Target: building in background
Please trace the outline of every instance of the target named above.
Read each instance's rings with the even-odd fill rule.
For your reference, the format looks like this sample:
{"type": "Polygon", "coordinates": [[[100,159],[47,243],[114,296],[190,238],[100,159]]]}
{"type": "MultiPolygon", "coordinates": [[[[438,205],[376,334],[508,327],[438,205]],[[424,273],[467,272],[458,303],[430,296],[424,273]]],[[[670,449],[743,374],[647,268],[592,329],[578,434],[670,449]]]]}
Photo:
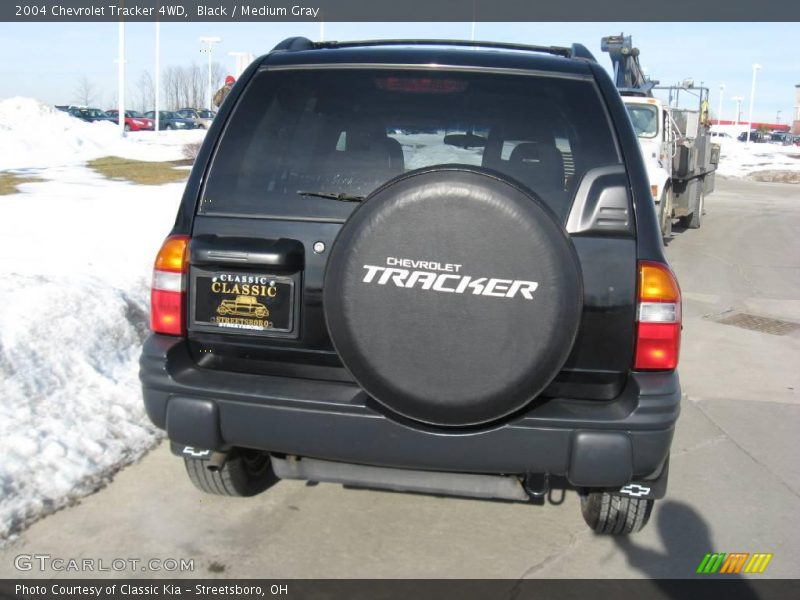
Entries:
{"type": "Polygon", "coordinates": [[[235,65],[233,74],[236,79],[238,79],[242,73],[255,58],[254,55],[248,52],[228,52],[228,55],[234,57],[235,65]]]}
{"type": "Polygon", "coordinates": [[[794,114],[794,118],[792,128],[792,134],[800,134],[800,84],[795,85],[795,86],[795,97],[794,114]]]}

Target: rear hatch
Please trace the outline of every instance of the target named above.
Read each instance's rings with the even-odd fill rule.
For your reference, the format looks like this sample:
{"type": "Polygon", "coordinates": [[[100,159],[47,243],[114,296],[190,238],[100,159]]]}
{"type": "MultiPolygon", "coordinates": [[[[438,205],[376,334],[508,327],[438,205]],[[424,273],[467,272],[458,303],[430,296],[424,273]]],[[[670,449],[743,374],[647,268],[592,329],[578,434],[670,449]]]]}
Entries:
{"type": "MultiPolygon", "coordinates": [[[[343,64],[313,68],[261,68],[248,83],[217,141],[193,221],[190,259],[188,340],[193,359],[204,368],[329,380],[352,380],[337,356],[327,332],[322,303],[322,289],[327,257],[342,225],[358,206],[357,201],[391,178],[417,168],[453,163],[479,166],[502,172],[535,192],[565,225],[583,175],[593,169],[622,163],[603,100],[591,75],[523,74],[483,70],[349,68],[343,64]]],[[[612,399],[623,389],[633,356],[635,329],[636,255],[635,235],[588,231],[571,237],[580,261],[584,287],[584,310],[572,354],[544,395],[612,399]]],[[[402,255],[413,255],[413,248],[405,248],[402,255]]]]}

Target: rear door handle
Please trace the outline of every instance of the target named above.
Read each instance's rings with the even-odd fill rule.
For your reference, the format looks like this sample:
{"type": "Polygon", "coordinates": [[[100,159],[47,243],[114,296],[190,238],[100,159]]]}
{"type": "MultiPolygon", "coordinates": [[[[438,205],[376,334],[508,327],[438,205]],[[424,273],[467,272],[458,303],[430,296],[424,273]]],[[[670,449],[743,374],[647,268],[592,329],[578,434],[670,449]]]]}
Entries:
{"type": "Polygon", "coordinates": [[[194,265],[217,265],[266,266],[293,271],[302,269],[304,265],[304,245],[298,240],[285,238],[273,239],[233,237],[225,237],[210,235],[201,235],[193,238],[190,243],[190,262],[194,265]]]}

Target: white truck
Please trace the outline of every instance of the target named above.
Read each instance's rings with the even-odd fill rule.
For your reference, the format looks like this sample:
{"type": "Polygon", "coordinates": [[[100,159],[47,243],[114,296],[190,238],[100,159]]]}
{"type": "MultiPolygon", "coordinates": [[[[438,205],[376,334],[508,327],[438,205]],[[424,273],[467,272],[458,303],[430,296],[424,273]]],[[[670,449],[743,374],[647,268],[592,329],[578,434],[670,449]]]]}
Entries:
{"type": "Polygon", "coordinates": [[[719,159],[719,145],[711,143],[708,115],[708,87],[695,87],[693,80],[685,80],[681,85],[660,87],[644,75],[638,61],[639,51],[631,45],[631,37],[622,35],[602,37],[601,49],[609,53],[614,67],[614,78],[637,134],[650,181],[651,192],[657,207],[662,234],[666,240],[671,237],[673,220],[677,218],[683,227],[700,228],[703,216],[705,196],[713,191],[715,172],[719,159]],[[653,90],[659,90],[667,94],[667,101],[654,97],[653,90]]]}

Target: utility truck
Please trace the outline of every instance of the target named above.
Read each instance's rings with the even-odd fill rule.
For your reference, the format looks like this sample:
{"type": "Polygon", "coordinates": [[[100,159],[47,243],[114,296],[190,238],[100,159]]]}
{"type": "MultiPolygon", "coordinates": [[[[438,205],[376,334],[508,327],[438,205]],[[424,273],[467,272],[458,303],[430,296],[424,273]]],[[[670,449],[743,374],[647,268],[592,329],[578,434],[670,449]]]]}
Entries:
{"type": "Polygon", "coordinates": [[[720,151],[719,145],[711,143],[708,103],[709,91],[707,87],[695,86],[693,79],[686,79],[680,85],[664,86],[646,76],[639,63],[639,50],[633,46],[631,37],[621,34],[602,38],[600,48],[610,56],[614,70],[614,80],[634,126],[650,180],[650,190],[657,209],[662,234],[665,240],[671,238],[673,219],[679,219],[682,226],[695,229],[700,227],[704,211],[705,196],[713,192],[720,151]],[[661,91],[667,97],[666,101],[655,97],[654,90],[661,91]]]}

